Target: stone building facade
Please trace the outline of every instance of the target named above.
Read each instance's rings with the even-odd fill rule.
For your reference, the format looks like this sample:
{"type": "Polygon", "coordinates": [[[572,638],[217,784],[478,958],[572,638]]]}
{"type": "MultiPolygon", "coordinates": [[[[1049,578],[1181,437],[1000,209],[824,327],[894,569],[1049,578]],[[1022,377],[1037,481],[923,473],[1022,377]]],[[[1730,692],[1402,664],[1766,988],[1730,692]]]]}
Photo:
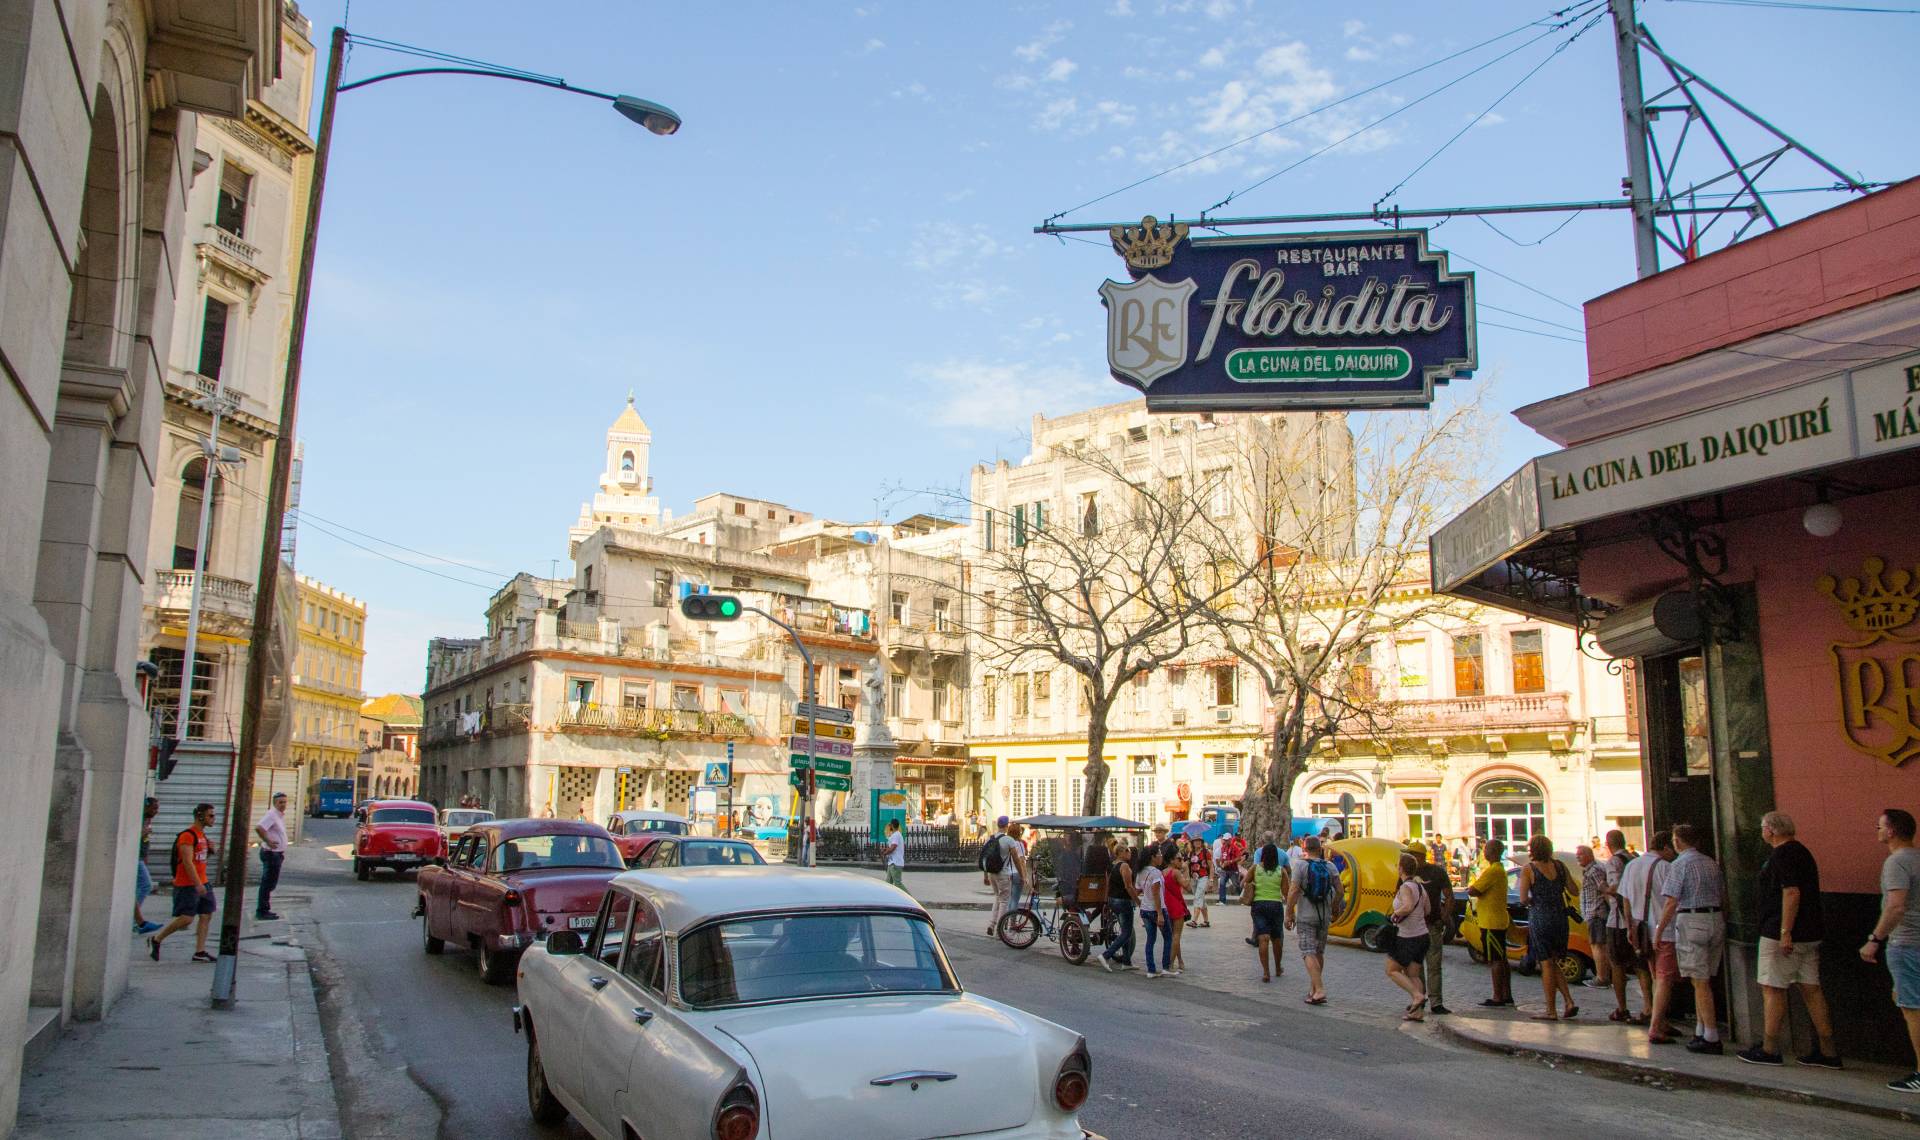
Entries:
{"type": "Polygon", "coordinates": [[[361,688],[365,646],[366,603],[302,574],[298,579],[297,641],[292,681],[291,753],[294,764],[307,768],[309,780],[355,777],[361,744],[358,738],[361,709],[365,696],[361,688]]]}
{"type": "Polygon", "coordinates": [[[134,667],[140,656],[142,598],[153,570],[148,553],[177,291],[177,267],[192,259],[184,209],[195,180],[197,130],[201,116],[240,119],[279,74],[285,8],[276,0],[20,0],[7,6],[0,46],[0,288],[0,597],[0,722],[7,728],[0,764],[0,825],[8,836],[9,888],[0,908],[0,1131],[10,1128],[16,1113],[19,1068],[28,1040],[72,1020],[102,1018],[126,985],[133,881],[148,732],[134,667]]]}

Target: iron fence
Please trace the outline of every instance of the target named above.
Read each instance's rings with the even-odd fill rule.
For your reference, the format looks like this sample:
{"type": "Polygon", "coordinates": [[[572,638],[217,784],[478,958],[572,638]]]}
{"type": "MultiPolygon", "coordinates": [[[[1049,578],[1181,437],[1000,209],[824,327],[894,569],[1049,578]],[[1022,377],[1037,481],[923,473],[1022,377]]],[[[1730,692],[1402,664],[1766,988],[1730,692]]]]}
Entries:
{"type": "MultiPolygon", "coordinates": [[[[961,840],[959,826],[944,827],[909,826],[903,830],[906,840],[906,861],[909,869],[939,866],[961,866],[973,864],[973,850],[961,840]]],[[[876,867],[884,865],[887,847],[886,843],[871,841],[869,829],[828,826],[819,826],[818,831],[819,840],[816,863],[876,867]]],[[[788,850],[797,853],[801,842],[801,825],[789,825],[788,850]]]]}

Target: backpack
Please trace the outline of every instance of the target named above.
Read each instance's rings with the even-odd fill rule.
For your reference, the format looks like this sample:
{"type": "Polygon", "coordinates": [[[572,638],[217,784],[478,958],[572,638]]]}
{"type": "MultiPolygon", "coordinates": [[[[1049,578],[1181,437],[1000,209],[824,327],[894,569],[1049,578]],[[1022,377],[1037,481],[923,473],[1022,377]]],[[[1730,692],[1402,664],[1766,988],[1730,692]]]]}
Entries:
{"type": "Polygon", "coordinates": [[[192,828],[182,830],[175,835],[170,852],[170,862],[175,879],[179,876],[181,869],[179,854],[180,846],[183,840],[187,842],[190,849],[197,850],[198,844],[192,837],[192,828]]]}
{"type": "Polygon", "coordinates": [[[1333,893],[1335,878],[1328,863],[1323,859],[1308,859],[1305,864],[1305,871],[1302,884],[1302,893],[1305,898],[1317,905],[1325,903],[1333,893]]]}
{"type": "Polygon", "coordinates": [[[1004,836],[996,833],[985,841],[978,855],[977,863],[980,869],[989,874],[999,874],[1004,866],[1004,846],[1000,841],[1004,836]]]}

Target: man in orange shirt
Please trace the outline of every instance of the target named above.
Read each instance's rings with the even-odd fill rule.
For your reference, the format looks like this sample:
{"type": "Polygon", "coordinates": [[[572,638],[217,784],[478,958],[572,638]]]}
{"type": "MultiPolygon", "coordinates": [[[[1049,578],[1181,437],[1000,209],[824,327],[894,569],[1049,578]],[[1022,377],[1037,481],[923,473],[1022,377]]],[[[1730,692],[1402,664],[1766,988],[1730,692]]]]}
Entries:
{"type": "Polygon", "coordinates": [[[206,949],[211,918],[215,911],[215,898],[207,879],[207,861],[210,845],[206,832],[213,822],[215,810],[210,803],[200,803],[194,808],[192,825],[175,838],[172,854],[174,898],[172,919],[164,928],[148,939],[150,958],[159,961],[161,944],[165,939],[197,921],[196,946],[192,961],[212,963],[215,959],[206,949]]]}

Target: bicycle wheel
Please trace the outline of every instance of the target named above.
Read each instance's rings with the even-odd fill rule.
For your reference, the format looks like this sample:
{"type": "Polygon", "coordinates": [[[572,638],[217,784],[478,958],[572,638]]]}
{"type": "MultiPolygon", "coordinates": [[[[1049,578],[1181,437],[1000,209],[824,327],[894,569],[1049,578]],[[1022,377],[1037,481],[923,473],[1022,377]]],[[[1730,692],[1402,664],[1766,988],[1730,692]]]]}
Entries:
{"type": "Polygon", "coordinates": [[[997,923],[996,931],[998,938],[1011,948],[1024,950],[1032,945],[1038,938],[1041,924],[1038,915],[1030,909],[1019,909],[1004,914],[997,923]]]}
{"type": "Polygon", "coordinates": [[[1083,964],[1087,959],[1089,952],[1088,931],[1080,917],[1076,914],[1070,913],[1062,916],[1058,928],[1057,940],[1062,956],[1068,961],[1076,965],[1083,964]]]}

